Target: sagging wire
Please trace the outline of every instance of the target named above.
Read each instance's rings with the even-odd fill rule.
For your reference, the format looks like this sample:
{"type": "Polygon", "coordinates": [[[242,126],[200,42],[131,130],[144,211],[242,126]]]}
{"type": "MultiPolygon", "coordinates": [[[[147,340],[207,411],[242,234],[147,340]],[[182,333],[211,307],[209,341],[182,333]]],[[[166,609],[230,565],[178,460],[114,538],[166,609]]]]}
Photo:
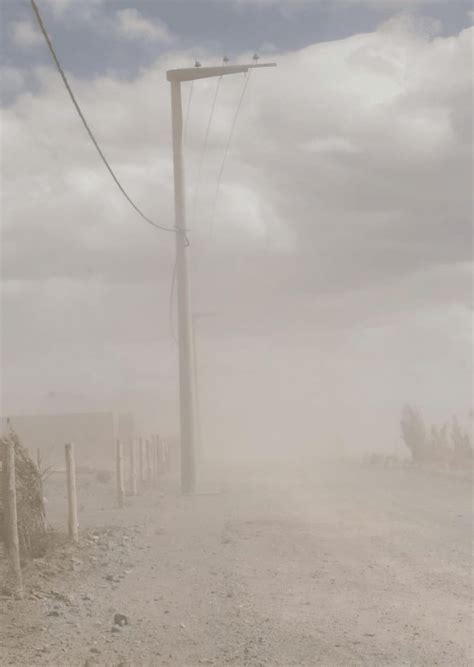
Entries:
{"type": "Polygon", "coordinates": [[[163,231],[175,233],[179,231],[176,227],[167,227],[157,223],[144,214],[137,204],[133,201],[124,188],[110,165],[91,129],[75,97],[46,29],[39,10],[35,0],[31,0],[31,5],[39,26],[60,76],[83,125],[99,155],[101,159],[121,193],[136,212],[142,219],[150,225],[163,231]]]}

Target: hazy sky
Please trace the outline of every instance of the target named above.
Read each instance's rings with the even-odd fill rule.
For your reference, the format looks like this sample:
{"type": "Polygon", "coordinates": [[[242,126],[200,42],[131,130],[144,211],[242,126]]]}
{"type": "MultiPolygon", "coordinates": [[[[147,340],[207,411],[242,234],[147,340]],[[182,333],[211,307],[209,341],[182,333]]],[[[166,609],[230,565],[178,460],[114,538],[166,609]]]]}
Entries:
{"type": "MultiPolygon", "coordinates": [[[[202,81],[194,86],[186,135],[188,208],[192,254],[193,310],[216,315],[199,321],[197,335],[205,430],[218,441],[231,432],[240,442],[344,439],[369,447],[397,444],[399,411],[404,402],[413,401],[432,419],[448,419],[454,411],[466,416],[471,397],[472,109],[472,14],[463,0],[249,0],[156,2],[91,0],[37,0],[57,50],[92,128],[128,191],[151,217],[166,225],[174,224],[167,68],[219,62],[225,52],[235,61],[247,61],[255,51],[279,64],[276,69],[253,73],[246,91],[219,193],[213,234],[210,230],[217,173],[245,79],[230,76],[221,83],[199,190],[196,195],[197,172],[216,81],[202,81]]],[[[76,409],[119,404],[157,415],[164,429],[173,430],[176,419],[176,348],[170,333],[168,306],[175,239],[142,223],[120,195],[91,146],[54,69],[26,1],[2,0],[2,330],[3,412],[76,409]]],[[[186,107],[190,87],[183,90],[186,107]]]]}

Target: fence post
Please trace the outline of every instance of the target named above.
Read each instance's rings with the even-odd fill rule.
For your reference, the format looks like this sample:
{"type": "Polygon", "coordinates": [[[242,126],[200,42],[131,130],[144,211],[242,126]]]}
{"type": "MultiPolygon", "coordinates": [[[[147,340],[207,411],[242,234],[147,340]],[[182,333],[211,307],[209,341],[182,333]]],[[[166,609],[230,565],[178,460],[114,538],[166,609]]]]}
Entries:
{"type": "Polygon", "coordinates": [[[169,454],[168,443],[164,438],[162,441],[162,456],[164,469],[166,473],[170,473],[170,465],[169,454]]]}
{"type": "Polygon", "coordinates": [[[123,468],[122,445],[120,439],[116,439],[116,469],[117,491],[118,507],[123,509],[124,501],[124,491],[123,468]]]}
{"type": "Polygon", "coordinates": [[[68,511],[68,530],[70,539],[75,542],[78,542],[78,523],[77,504],[76,481],[75,467],[74,450],[74,446],[72,442],[65,445],[65,452],[67,479],[68,511]]]}
{"type": "Polygon", "coordinates": [[[139,458],[140,484],[142,487],[145,480],[144,469],[144,442],[142,437],[140,437],[138,441],[139,447],[139,458]]]}
{"type": "Polygon", "coordinates": [[[154,484],[156,484],[158,475],[157,459],[156,452],[156,434],[152,434],[151,438],[152,454],[153,474],[153,478],[154,484]]]}
{"type": "Polygon", "coordinates": [[[161,474],[161,467],[162,469],[160,458],[160,438],[158,434],[156,434],[155,437],[155,448],[154,446],[155,451],[154,452],[156,464],[156,475],[158,481],[161,474]]]}
{"type": "Polygon", "coordinates": [[[156,486],[158,479],[158,472],[156,452],[156,434],[153,434],[151,438],[151,451],[152,459],[153,481],[156,486]]]}
{"type": "Polygon", "coordinates": [[[135,496],[137,495],[137,481],[135,459],[135,442],[132,436],[129,441],[129,459],[130,467],[129,465],[130,485],[130,495],[135,496]]]}
{"type": "Polygon", "coordinates": [[[152,482],[152,472],[151,451],[151,444],[149,440],[147,438],[146,442],[146,446],[147,472],[147,482],[150,483],[152,482]]]}
{"type": "Polygon", "coordinates": [[[10,592],[17,597],[23,599],[23,590],[20,557],[16,495],[15,468],[15,455],[14,442],[8,438],[5,444],[5,473],[6,491],[5,495],[7,508],[6,506],[5,522],[7,542],[6,544],[9,558],[9,580],[10,592]]]}

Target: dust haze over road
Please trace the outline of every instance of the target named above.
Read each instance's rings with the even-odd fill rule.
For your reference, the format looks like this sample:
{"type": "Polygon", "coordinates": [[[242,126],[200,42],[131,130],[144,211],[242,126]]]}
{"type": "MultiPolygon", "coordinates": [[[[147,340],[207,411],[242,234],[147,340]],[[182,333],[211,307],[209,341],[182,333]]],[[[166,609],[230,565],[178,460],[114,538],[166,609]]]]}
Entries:
{"type": "Polygon", "coordinates": [[[472,328],[473,10],[468,0],[179,0],[35,0],[2,0],[0,81],[2,133],[0,436],[16,428],[22,443],[0,440],[0,665],[196,666],[416,665],[465,666],[473,664],[472,328]],[[6,517],[24,529],[2,487],[16,466],[5,464],[7,450],[34,475],[41,532],[34,549],[22,551],[23,599],[2,584],[13,551],[6,517]],[[63,445],[75,443],[80,539],[66,537],[67,500],[63,445]],[[123,494],[120,447],[125,451],[126,482],[144,444],[157,466],[123,494]],[[248,71],[248,65],[275,61],[278,67],[248,71]],[[170,87],[169,70],[189,78],[170,87]],[[43,490],[48,531],[43,523],[43,490]]]}
{"type": "MultiPolygon", "coordinates": [[[[4,664],[81,664],[212,665],[470,665],[472,660],[471,611],[471,488],[469,478],[453,478],[413,469],[376,469],[359,464],[312,461],[301,467],[291,463],[215,468],[197,496],[183,497],[167,486],[165,493],[150,492],[144,497],[129,499],[124,513],[110,509],[110,489],[97,493],[97,484],[80,485],[82,548],[65,554],[61,559],[32,564],[30,574],[41,599],[1,606],[1,636],[4,664]],[[126,615],[130,623],[114,635],[109,630],[116,611],[126,615]],[[47,597],[52,581],[58,595],[47,597]],[[50,610],[58,610],[58,616],[47,616],[50,610]],[[92,547],[85,537],[93,535],[92,547]]],[[[55,484],[63,494],[61,484],[54,480],[48,490],[53,506],[52,521],[62,522],[55,496],[55,484]]]]}

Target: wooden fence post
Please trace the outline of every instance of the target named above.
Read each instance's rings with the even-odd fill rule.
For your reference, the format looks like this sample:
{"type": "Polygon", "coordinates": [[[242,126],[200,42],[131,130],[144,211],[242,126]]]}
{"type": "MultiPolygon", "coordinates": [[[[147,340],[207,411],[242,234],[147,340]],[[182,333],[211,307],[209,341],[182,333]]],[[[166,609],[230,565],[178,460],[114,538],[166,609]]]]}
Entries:
{"type": "Polygon", "coordinates": [[[156,446],[156,435],[152,433],[151,439],[152,453],[153,475],[153,480],[156,485],[157,479],[157,475],[158,471],[157,467],[156,446]]]}
{"type": "Polygon", "coordinates": [[[162,456],[164,469],[166,473],[170,473],[170,466],[169,453],[168,444],[163,438],[162,443],[162,456]]]}
{"type": "Polygon", "coordinates": [[[135,460],[135,442],[132,436],[129,441],[129,461],[130,491],[130,495],[135,496],[137,495],[137,480],[135,460]]]}
{"type": "Polygon", "coordinates": [[[67,479],[68,511],[68,532],[71,540],[77,543],[78,541],[78,524],[77,503],[76,482],[74,448],[73,442],[65,445],[65,452],[67,479]]]}
{"type": "Polygon", "coordinates": [[[118,507],[123,509],[124,501],[124,489],[123,468],[122,445],[120,439],[116,439],[116,469],[117,491],[118,507]]]}
{"type": "Polygon", "coordinates": [[[151,440],[152,467],[153,469],[153,481],[155,485],[157,484],[158,480],[158,470],[156,452],[156,434],[153,434],[151,440]]]}
{"type": "Polygon", "coordinates": [[[6,486],[5,493],[6,505],[5,512],[6,543],[9,559],[9,586],[11,594],[21,599],[23,598],[23,590],[20,557],[16,495],[15,468],[15,457],[14,442],[8,439],[5,444],[5,482],[6,486]]]}
{"type": "Polygon", "coordinates": [[[157,481],[161,475],[162,469],[160,457],[160,438],[158,434],[156,434],[155,437],[155,451],[156,471],[157,481]]]}
{"type": "Polygon", "coordinates": [[[150,483],[152,482],[152,471],[151,450],[151,444],[149,440],[147,438],[146,442],[146,446],[147,472],[147,482],[150,483]]]}
{"type": "Polygon", "coordinates": [[[169,442],[165,442],[163,446],[164,446],[164,456],[166,467],[167,472],[170,473],[172,469],[171,451],[170,448],[169,442]]]}
{"type": "Polygon", "coordinates": [[[144,467],[144,441],[142,437],[140,437],[138,441],[139,447],[139,468],[140,473],[139,475],[140,479],[140,483],[143,487],[144,480],[145,482],[144,467]]]}

